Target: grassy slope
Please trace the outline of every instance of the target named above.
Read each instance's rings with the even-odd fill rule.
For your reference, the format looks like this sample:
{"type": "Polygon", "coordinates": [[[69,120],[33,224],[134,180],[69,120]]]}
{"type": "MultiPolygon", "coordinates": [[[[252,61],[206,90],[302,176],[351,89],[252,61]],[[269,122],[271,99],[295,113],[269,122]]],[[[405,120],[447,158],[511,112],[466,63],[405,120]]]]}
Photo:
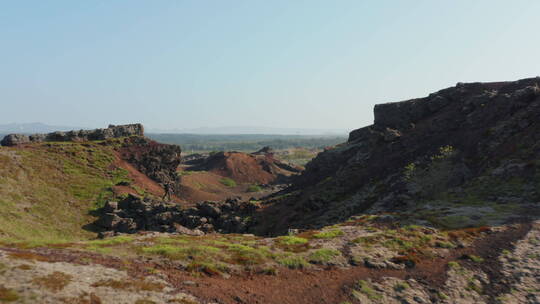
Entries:
{"type": "Polygon", "coordinates": [[[50,241],[83,239],[96,235],[82,228],[94,220],[89,212],[112,195],[111,187],[118,182],[127,179],[127,171],[113,167],[113,147],[95,142],[82,144],[74,143],[57,143],[37,145],[25,148],[0,147],[0,222],[0,239],[50,241]]]}

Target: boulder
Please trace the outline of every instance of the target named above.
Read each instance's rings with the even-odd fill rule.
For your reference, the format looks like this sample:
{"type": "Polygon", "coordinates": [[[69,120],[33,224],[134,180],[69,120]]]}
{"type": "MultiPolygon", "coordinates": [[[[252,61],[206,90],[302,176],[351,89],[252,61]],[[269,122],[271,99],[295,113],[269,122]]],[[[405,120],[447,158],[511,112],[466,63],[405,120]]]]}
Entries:
{"type": "Polygon", "coordinates": [[[96,225],[103,228],[112,230],[116,230],[117,225],[122,221],[122,217],[121,219],[117,214],[111,213],[105,213],[95,222],[95,226],[96,225]]]}
{"type": "Polygon", "coordinates": [[[183,209],[178,205],[146,198],[142,198],[135,195],[129,195],[119,202],[107,202],[101,210],[104,214],[94,223],[98,226],[110,231],[124,233],[133,233],[144,230],[149,231],[174,232],[195,235],[199,235],[204,232],[213,232],[218,231],[222,232],[239,233],[247,231],[248,227],[246,218],[254,213],[258,207],[258,205],[236,199],[230,199],[223,203],[219,202],[202,202],[189,209],[183,209]],[[221,204],[228,207],[220,208],[221,204]]]}
{"type": "Polygon", "coordinates": [[[22,134],[10,134],[6,136],[5,136],[1,142],[0,142],[2,146],[14,146],[22,144],[25,144],[30,142],[30,140],[29,136],[22,134]]]}

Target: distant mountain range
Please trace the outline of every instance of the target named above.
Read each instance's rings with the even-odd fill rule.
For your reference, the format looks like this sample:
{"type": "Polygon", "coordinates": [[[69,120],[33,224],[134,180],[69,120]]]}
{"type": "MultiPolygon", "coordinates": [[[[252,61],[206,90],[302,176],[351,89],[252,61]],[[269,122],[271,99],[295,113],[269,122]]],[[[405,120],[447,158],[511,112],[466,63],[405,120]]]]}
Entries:
{"type": "Polygon", "coordinates": [[[80,127],[66,126],[59,126],[49,125],[42,123],[37,122],[35,123],[20,123],[0,124],[0,133],[4,134],[13,133],[48,133],[58,131],[63,131],[84,129],[80,127]]]}
{"type": "MultiPolygon", "coordinates": [[[[258,127],[256,126],[230,126],[228,127],[208,127],[185,129],[166,129],[146,128],[146,133],[161,134],[202,134],[223,135],[236,134],[240,135],[247,134],[261,134],[284,135],[347,135],[350,130],[340,129],[321,129],[299,128],[258,127]]],[[[0,124],[0,134],[19,133],[24,133],[28,134],[37,133],[48,133],[56,131],[67,131],[72,130],[89,129],[78,126],[61,126],[49,125],[38,122],[33,123],[20,123],[0,124]]]]}
{"type": "Polygon", "coordinates": [[[224,134],[235,134],[239,135],[248,134],[261,134],[284,135],[346,135],[351,130],[339,129],[321,129],[299,128],[287,128],[269,127],[247,126],[230,126],[226,127],[205,127],[189,129],[153,129],[151,128],[147,129],[147,133],[193,134],[210,134],[215,135],[224,134]]]}

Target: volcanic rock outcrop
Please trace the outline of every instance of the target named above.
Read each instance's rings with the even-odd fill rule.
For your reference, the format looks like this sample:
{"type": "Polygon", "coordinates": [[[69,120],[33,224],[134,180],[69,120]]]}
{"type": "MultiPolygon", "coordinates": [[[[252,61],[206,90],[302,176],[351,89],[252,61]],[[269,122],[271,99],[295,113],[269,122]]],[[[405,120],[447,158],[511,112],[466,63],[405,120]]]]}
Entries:
{"type": "Polygon", "coordinates": [[[120,157],[135,166],[141,172],[150,178],[159,183],[163,186],[168,187],[172,190],[172,194],[179,194],[180,190],[180,180],[176,172],[178,167],[181,162],[181,147],[176,145],[163,144],[156,142],[145,137],[128,137],[124,142],[120,150],[120,157]]]}
{"type": "MultiPolygon", "coordinates": [[[[290,196],[273,208],[274,216],[284,224],[276,226],[318,227],[347,219],[350,215],[376,210],[384,212],[399,210],[413,210],[418,202],[429,202],[430,206],[472,202],[486,209],[503,210],[496,206],[484,207],[492,203],[513,204],[517,202],[534,204],[540,201],[540,162],[540,77],[510,82],[482,83],[461,83],[419,99],[377,105],[374,110],[375,120],[373,125],[352,131],[347,142],[321,153],[306,166],[306,170],[295,179],[290,196]],[[510,179],[513,183],[513,188],[508,185],[510,179]]],[[[466,218],[467,213],[454,215],[454,218],[466,218]]],[[[495,212],[488,220],[498,217],[495,212]]],[[[476,221],[484,220],[480,215],[476,221]]]]}
{"type": "Polygon", "coordinates": [[[230,199],[222,203],[212,202],[201,202],[194,207],[182,210],[179,205],[130,195],[120,202],[108,202],[102,210],[104,214],[94,223],[106,231],[103,235],[110,235],[116,232],[125,233],[134,233],[138,231],[149,231],[172,232],[195,235],[201,235],[207,232],[244,233],[247,229],[248,225],[246,214],[251,214],[258,207],[255,203],[247,202],[242,202],[236,199],[230,199]]]}
{"type": "Polygon", "coordinates": [[[30,143],[54,141],[75,141],[108,140],[106,139],[134,136],[144,136],[144,127],[140,124],[129,124],[127,125],[111,125],[107,128],[90,130],[79,130],[64,132],[59,132],[61,131],[45,134],[35,134],[31,135],[19,134],[10,134],[4,137],[4,138],[0,143],[4,146],[11,146],[30,143]]]}

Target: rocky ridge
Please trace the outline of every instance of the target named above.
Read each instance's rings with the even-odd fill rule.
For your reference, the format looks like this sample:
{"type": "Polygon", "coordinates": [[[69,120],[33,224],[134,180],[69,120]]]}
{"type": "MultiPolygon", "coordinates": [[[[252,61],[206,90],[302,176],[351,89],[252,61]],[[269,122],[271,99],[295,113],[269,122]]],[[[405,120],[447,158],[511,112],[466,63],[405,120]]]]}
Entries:
{"type": "MultiPolygon", "coordinates": [[[[540,77],[510,82],[484,83],[461,83],[454,87],[442,90],[423,98],[374,106],[375,121],[373,125],[352,131],[347,142],[321,153],[306,166],[306,170],[294,180],[288,196],[262,216],[274,216],[283,224],[277,226],[318,227],[338,222],[361,212],[386,212],[411,210],[422,206],[428,208],[437,216],[437,209],[456,206],[460,201],[462,205],[459,212],[452,214],[444,210],[438,213],[466,219],[472,212],[475,216],[464,221],[464,225],[481,222],[494,224],[492,219],[498,217],[495,211],[486,219],[486,214],[496,209],[501,211],[500,204],[515,207],[514,212],[521,208],[524,216],[540,201],[540,194],[537,190],[540,182],[540,123],[540,77]],[[473,199],[476,205],[472,207],[462,206],[473,199]],[[511,188],[508,183],[511,178],[514,182],[511,188]]],[[[262,228],[267,231],[275,228],[262,228]]]]}
{"type": "Polygon", "coordinates": [[[105,140],[115,138],[134,136],[144,136],[144,127],[140,124],[129,124],[127,125],[109,125],[108,128],[89,130],[77,130],[65,132],[58,131],[46,134],[35,134],[31,135],[21,134],[10,134],[4,137],[0,143],[4,146],[12,146],[30,143],[58,141],[71,141],[75,142],[97,140],[105,140]]]}

